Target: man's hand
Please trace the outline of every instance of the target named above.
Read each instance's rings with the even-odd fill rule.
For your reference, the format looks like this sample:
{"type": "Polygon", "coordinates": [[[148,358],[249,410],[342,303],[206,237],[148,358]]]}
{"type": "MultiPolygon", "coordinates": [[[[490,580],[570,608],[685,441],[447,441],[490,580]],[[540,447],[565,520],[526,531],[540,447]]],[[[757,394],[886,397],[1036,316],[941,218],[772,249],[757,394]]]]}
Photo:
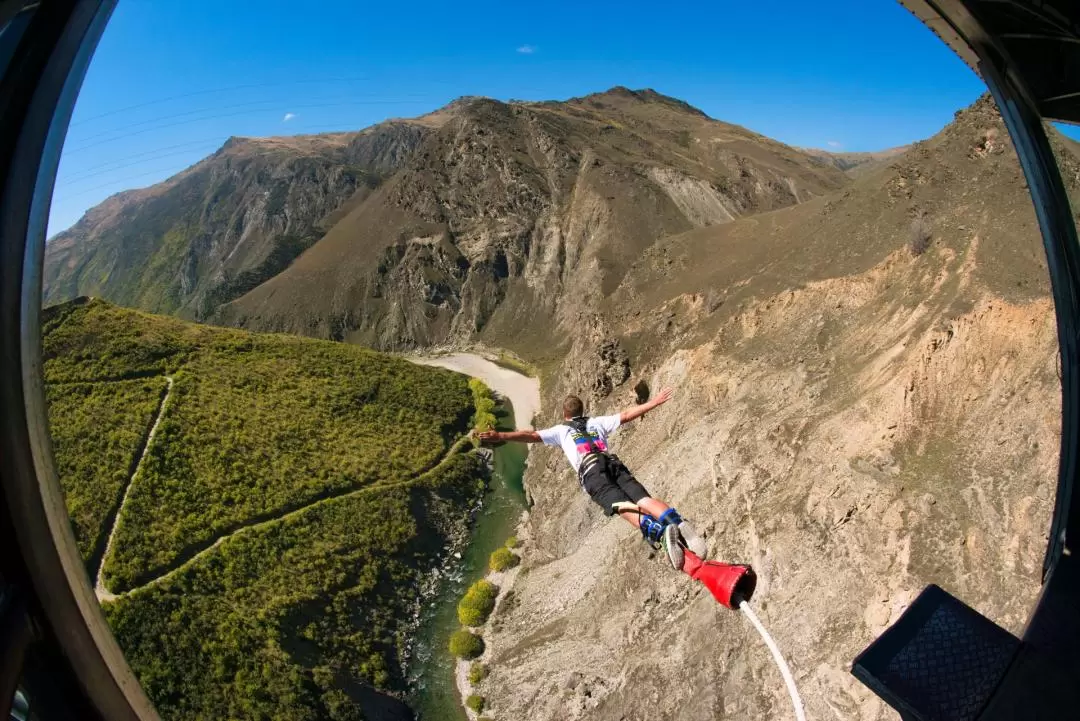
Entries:
{"type": "Polygon", "coordinates": [[[491,430],[477,432],[475,435],[481,442],[486,442],[491,443],[500,441],[501,439],[499,431],[491,430]]]}
{"type": "Polygon", "coordinates": [[[663,388],[656,396],[642,404],[635,406],[625,410],[620,413],[620,423],[624,424],[639,418],[649,411],[670,400],[673,396],[673,392],[671,388],[663,388]]]}
{"type": "Polygon", "coordinates": [[[654,407],[661,405],[671,399],[673,395],[673,390],[668,387],[664,387],[653,400],[654,407]]]}

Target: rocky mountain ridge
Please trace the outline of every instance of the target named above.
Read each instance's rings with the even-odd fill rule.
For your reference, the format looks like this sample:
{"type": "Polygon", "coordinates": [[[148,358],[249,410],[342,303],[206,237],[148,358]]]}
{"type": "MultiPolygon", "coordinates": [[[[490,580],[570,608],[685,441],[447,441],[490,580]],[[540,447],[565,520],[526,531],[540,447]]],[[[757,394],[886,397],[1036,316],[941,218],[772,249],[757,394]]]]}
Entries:
{"type": "Polygon", "coordinates": [[[870,171],[897,158],[910,149],[912,145],[905,145],[878,151],[866,152],[831,150],[826,150],[818,148],[798,148],[803,152],[826,164],[831,165],[855,177],[870,171]]]}
{"type": "Polygon", "coordinates": [[[575,313],[558,307],[561,295],[594,299],[616,287],[626,266],[657,238],[808,200],[844,186],[848,178],[777,142],[708,117],[685,103],[655,92],[617,89],[564,102],[508,103],[469,97],[415,120],[388,122],[357,134],[235,142],[176,178],[125,198],[122,228],[116,214],[94,210],[74,228],[51,243],[46,261],[47,302],[78,293],[99,295],[121,303],[249,327],[357,340],[379,348],[412,347],[467,338],[488,328],[517,324],[525,313],[551,327],[575,313]],[[139,211],[150,197],[152,213],[139,211]]]}
{"type": "Polygon", "coordinates": [[[391,121],[360,132],[278,138],[230,138],[216,153],[170,179],[149,188],[118,193],[86,213],[76,225],[52,238],[46,247],[45,300],[47,304],[82,295],[100,296],[121,304],[193,318],[204,318],[217,307],[280,271],[318,238],[326,224],[333,222],[334,212],[361,201],[401,165],[429,128],[416,122],[391,121]]]}

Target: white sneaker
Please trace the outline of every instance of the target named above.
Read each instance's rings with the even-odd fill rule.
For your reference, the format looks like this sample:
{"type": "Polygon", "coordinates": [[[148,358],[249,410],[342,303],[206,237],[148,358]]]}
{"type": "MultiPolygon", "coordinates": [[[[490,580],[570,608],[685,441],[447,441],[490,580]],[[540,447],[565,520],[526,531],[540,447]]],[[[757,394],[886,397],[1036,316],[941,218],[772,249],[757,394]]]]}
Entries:
{"type": "Polygon", "coordinates": [[[698,557],[704,560],[707,554],[707,545],[705,539],[700,535],[696,531],[685,519],[678,524],[678,532],[681,536],[685,546],[698,557]]]}
{"type": "Polygon", "coordinates": [[[661,544],[667,555],[669,561],[675,570],[681,570],[684,562],[684,553],[679,541],[679,529],[675,526],[671,524],[665,526],[661,540],[661,544]]]}

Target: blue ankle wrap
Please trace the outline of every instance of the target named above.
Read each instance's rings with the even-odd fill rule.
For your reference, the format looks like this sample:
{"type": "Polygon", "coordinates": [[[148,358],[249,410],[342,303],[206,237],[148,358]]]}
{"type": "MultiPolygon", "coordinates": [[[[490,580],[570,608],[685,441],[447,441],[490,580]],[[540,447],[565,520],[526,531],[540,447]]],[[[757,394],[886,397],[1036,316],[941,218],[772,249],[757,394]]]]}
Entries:
{"type": "Polygon", "coordinates": [[[642,513],[640,517],[639,526],[643,536],[646,540],[652,543],[659,543],[662,536],[665,525],[650,515],[642,513]]]}
{"type": "Polygon", "coordinates": [[[658,520],[662,526],[671,525],[677,525],[682,522],[682,518],[674,508],[669,508],[658,520]]]}

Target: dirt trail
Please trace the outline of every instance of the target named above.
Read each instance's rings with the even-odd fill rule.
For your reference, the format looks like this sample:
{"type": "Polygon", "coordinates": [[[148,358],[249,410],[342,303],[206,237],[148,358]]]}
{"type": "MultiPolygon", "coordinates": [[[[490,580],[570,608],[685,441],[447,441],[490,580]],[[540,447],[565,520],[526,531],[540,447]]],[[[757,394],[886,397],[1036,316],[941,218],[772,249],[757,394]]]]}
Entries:
{"type": "Polygon", "coordinates": [[[103,570],[107,559],[112,549],[116,533],[124,507],[127,502],[131,490],[142,466],[162,419],[173,388],[173,377],[165,376],[167,387],[158,409],[157,414],[144,443],[137,463],[126,485],[122,499],[112,523],[107,542],[95,579],[95,592],[99,603],[113,600],[117,597],[106,589],[103,579],[103,570]]]}

